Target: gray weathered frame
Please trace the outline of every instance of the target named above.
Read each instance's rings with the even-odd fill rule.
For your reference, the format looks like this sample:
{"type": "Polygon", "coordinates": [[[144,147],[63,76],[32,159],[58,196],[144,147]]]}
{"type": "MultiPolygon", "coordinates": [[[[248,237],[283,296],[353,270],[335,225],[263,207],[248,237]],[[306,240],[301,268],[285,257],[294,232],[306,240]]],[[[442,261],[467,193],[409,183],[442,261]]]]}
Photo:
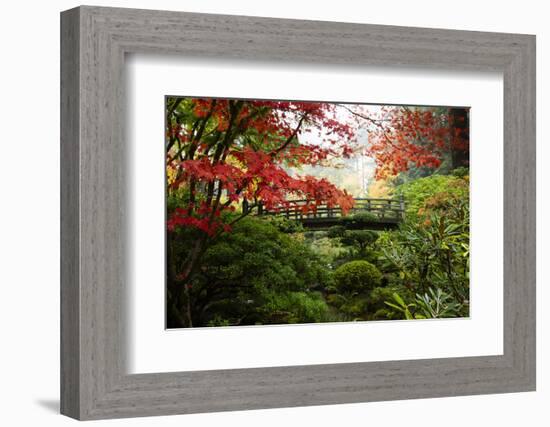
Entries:
{"type": "Polygon", "coordinates": [[[535,390],[535,36],[352,24],[83,6],[61,13],[61,413],[79,419],[95,419],[313,405],[535,390]],[[125,259],[126,241],[125,214],[124,63],[125,53],[164,53],[205,57],[273,60],[323,64],[412,66],[464,70],[502,71],[504,78],[504,355],[494,356],[205,371],[127,375],[125,368],[124,290],[127,264],[125,259]]]}

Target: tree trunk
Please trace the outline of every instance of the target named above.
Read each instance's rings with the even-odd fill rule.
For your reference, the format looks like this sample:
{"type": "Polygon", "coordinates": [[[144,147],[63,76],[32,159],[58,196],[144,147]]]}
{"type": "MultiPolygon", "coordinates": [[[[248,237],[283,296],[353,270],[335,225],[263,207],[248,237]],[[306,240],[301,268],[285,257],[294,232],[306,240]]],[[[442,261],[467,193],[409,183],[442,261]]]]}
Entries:
{"type": "Polygon", "coordinates": [[[451,108],[449,112],[449,117],[451,133],[451,157],[452,169],[469,165],[469,108],[451,108]]]}
{"type": "Polygon", "coordinates": [[[190,282],[193,274],[196,270],[199,264],[201,257],[206,249],[207,237],[206,235],[198,239],[184,263],[182,270],[182,272],[178,278],[178,281],[182,283],[185,300],[185,314],[188,327],[193,327],[192,309],[191,286],[190,282]]]}
{"type": "Polygon", "coordinates": [[[167,277],[166,288],[166,324],[168,328],[172,328],[185,327],[185,319],[181,312],[180,306],[184,303],[181,300],[179,287],[176,281],[174,266],[173,251],[174,235],[168,232],[167,236],[166,249],[167,254],[166,263],[167,261],[166,270],[167,277]]]}

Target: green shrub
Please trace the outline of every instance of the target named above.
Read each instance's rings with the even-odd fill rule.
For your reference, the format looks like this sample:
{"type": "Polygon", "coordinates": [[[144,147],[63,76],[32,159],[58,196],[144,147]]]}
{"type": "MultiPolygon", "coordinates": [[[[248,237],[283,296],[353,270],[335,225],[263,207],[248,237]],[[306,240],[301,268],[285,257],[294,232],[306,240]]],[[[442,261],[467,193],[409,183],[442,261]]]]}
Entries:
{"type": "Polygon", "coordinates": [[[404,319],[404,317],[401,313],[394,309],[389,307],[385,308],[377,309],[371,317],[371,320],[400,320],[404,319]]]}
{"type": "Polygon", "coordinates": [[[297,221],[283,217],[273,216],[269,216],[264,219],[273,225],[280,231],[284,233],[299,233],[305,231],[301,223],[297,221]]]}
{"type": "Polygon", "coordinates": [[[337,267],[347,262],[355,260],[364,260],[376,264],[379,254],[375,249],[375,243],[378,238],[378,233],[367,229],[346,230],[344,226],[338,225],[330,228],[326,234],[328,239],[333,239],[338,245],[340,250],[330,264],[335,267],[337,267]]]}
{"type": "MultiPolygon", "coordinates": [[[[235,224],[231,232],[220,235],[205,251],[201,264],[193,276],[190,292],[192,303],[193,326],[253,325],[260,324],[313,322],[324,321],[329,309],[318,291],[323,290],[332,283],[332,275],[320,258],[309,247],[300,233],[288,234],[281,231],[279,227],[283,221],[270,221],[262,218],[248,217],[235,224]]],[[[181,241],[176,242],[174,259],[182,259],[191,245],[191,237],[178,232],[181,241]]]]}
{"type": "Polygon", "coordinates": [[[263,323],[312,323],[330,320],[329,307],[319,292],[288,292],[279,294],[272,294],[261,310],[264,311],[264,319],[263,323]]]}
{"type": "Polygon", "coordinates": [[[367,320],[365,315],[368,310],[368,299],[365,297],[353,297],[338,307],[339,312],[343,314],[346,320],[354,320],[352,321],[361,320],[367,320]]]}
{"type": "Polygon", "coordinates": [[[327,231],[327,234],[326,234],[328,238],[340,238],[344,236],[346,232],[346,230],[344,226],[340,225],[330,227],[327,231]]]}
{"type": "Polygon", "coordinates": [[[451,175],[456,176],[454,177],[464,178],[468,176],[469,176],[469,168],[465,167],[459,167],[451,171],[451,175]]]}
{"type": "Polygon", "coordinates": [[[426,202],[433,197],[441,193],[446,195],[447,198],[456,198],[468,200],[469,194],[469,180],[467,175],[461,177],[460,174],[465,172],[458,171],[459,176],[447,175],[434,175],[427,177],[417,179],[401,185],[396,188],[396,194],[404,196],[406,207],[406,217],[415,217],[419,214],[419,210],[424,207],[426,202]]]}
{"type": "Polygon", "coordinates": [[[467,203],[463,200],[454,198],[442,204],[440,200],[426,211],[429,215],[420,223],[409,218],[402,223],[397,231],[390,234],[384,234],[378,241],[383,255],[380,260],[380,264],[386,273],[391,272],[393,277],[398,277],[402,284],[422,295],[428,292],[429,287],[440,288],[455,298],[456,302],[462,305],[467,305],[469,298],[469,211],[467,203]]]}
{"type": "Polygon", "coordinates": [[[207,326],[215,327],[224,326],[230,326],[231,324],[229,320],[228,319],[224,319],[220,316],[219,315],[215,315],[209,322],[208,320],[207,326]]]}
{"type": "Polygon", "coordinates": [[[334,266],[336,260],[340,259],[341,256],[348,253],[348,249],[340,244],[339,240],[326,237],[326,233],[317,231],[310,236],[305,236],[305,242],[310,248],[319,258],[326,267],[334,266]]]}
{"type": "Polygon", "coordinates": [[[363,225],[378,221],[378,216],[372,213],[368,212],[360,212],[362,213],[357,213],[353,215],[344,216],[340,218],[339,222],[346,228],[362,228],[363,225]]]}
{"type": "Polygon", "coordinates": [[[359,294],[368,292],[371,289],[380,285],[382,278],[380,271],[372,264],[366,261],[360,260],[352,261],[342,265],[334,271],[334,278],[335,284],[339,293],[357,293],[359,294]]]}
{"type": "Polygon", "coordinates": [[[402,318],[400,313],[387,306],[385,302],[391,300],[394,293],[398,293],[406,302],[414,301],[415,297],[414,293],[402,285],[390,285],[383,287],[376,287],[370,292],[369,299],[369,310],[372,314],[382,310],[392,314],[387,318],[396,319],[402,318]]]}
{"type": "Polygon", "coordinates": [[[461,304],[456,301],[453,296],[438,288],[437,289],[429,288],[428,292],[422,295],[417,294],[415,300],[418,310],[422,316],[426,318],[465,317],[469,315],[469,306],[465,304],[461,304]]]}
{"type": "Polygon", "coordinates": [[[343,245],[356,247],[359,252],[363,252],[377,240],[378,236],[376,232],[369,230],[347,230],[341,238],[341,242],[343,245]]]}

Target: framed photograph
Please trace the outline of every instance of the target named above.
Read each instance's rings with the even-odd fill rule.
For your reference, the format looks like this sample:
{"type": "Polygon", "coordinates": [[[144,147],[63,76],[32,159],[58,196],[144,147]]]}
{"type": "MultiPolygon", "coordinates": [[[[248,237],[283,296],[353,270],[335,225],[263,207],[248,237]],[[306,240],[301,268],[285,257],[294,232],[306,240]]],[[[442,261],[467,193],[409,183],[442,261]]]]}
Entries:
{"type": "Polygon", "coordinates": [[[535,390],[535,36],[81,6],[61,14],[61,263],[61,413],[80,420],[331,404],[535,390]]]}

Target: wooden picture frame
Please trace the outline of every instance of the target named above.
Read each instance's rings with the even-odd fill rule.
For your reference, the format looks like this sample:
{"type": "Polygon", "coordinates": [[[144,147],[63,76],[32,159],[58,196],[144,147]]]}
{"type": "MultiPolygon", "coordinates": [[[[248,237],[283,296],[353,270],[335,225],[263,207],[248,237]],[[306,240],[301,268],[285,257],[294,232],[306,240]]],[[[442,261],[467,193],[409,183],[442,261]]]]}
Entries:
{"type": "Polygon", "coordinates": [[[217,15],[82,6],[61,13],[61,413],[80,420],[268,408],[525,391],[535,390],[535,36],[506,34],[217,15]],[[125,368],[125,281],[128,265],[126,261],[125,193],[124,60],[126,53],[160,53],[206,57],[273,60],[323,64],[404,66],[459,70],[486,70],[504,73],[504,320],[503,355],[416,360],[127,375],[125,368]]]}

